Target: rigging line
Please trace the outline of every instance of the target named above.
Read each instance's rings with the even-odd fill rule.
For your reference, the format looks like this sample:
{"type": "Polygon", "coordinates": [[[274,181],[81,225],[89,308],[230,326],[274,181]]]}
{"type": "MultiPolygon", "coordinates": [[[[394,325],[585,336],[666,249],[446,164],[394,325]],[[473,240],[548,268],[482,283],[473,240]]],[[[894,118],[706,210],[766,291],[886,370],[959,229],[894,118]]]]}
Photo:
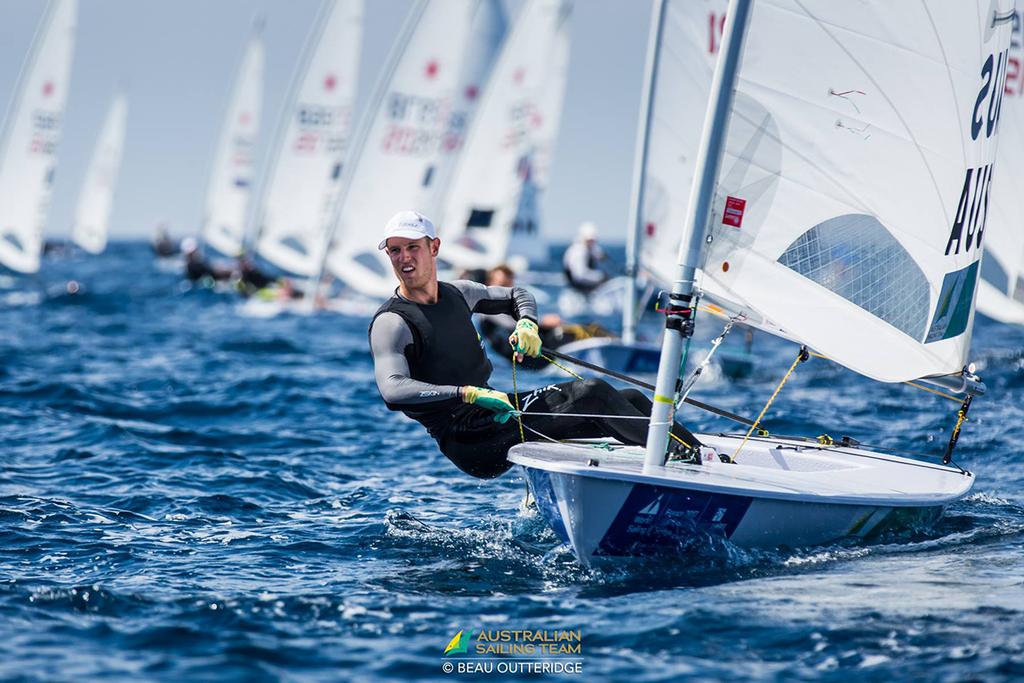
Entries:
{"type": "MultiPolygon", "coordinates": [[[[874,448],[882,452],[878,455],[852,452],[842,449],[847,447],[837,444],[833,448],[815,444],[807,446],[804,450],[811,451],[828,451],[845,455],[889,462],[894,462],[890,459],[879,456],[884,455],[890,455],[894,457],[901,457],[889,449],[859,443],[857,447],[874,448]]],[[[901,458],[908,465],[928,469],[944,471],[949,471],[951,467],[925,462],[918,462],[901,458]]],[[[784,436],[764,437],[752,436],[751,441],[777,443],[779,439],[800,440],[808,437],[794,437],[784,436]]],[[[939,457],[935,454],[928,454],[917,452],[905,451],[905,453],[922,457],[932,458],[939,457]]],[[[951,465],[964,474],[970,472],[951,460],[951,465]]],[[[719,436],[726,437],[738,437],[738,434],[728,434],[720,433],[719,436]]],[[[787,445],[782,448],[798,449],[798,445],[787,445]]]]}
{"type": "Polygon", "coordinates": [[[538,416],[561,417],[573,417],[588,418],[611,419],[634,420],[642,420],[649,421],[651,417],[640,415],[635,416],[631,415],[598,414],[568,413],[523,411],[516,410],[517,416],[538,416]]]}
{"type": "Polygon", "coordinates": [[[796,358],[787,372],[778,385],[753,424],[745,435],[743,440],[739,446],[730,458],[730,462],[735,462],[737,457],[781,390],[799,363],[806,361],[809,357],[806,347],[802,346],[796,358]]]}
{"type": "Polygon", "coordinates": [[[913,382],[908,380],[903,382],[903,383],[927,392],[932,393],[946,399],[960,404],[962,400],[950,395],[939,391],[913,382]]]}
{"type": "Polygon", "coordinates": [[[701,363],[693,370],[687,382],[683,386],[679,397],[674,404],[677,409],[680,402],[685,401],[693,387],[703,372],[709,364],[711,359],[731,330],[735,322],[736,318],[730,318],[722,332],[716,339],[711,342],[712,347],[701,363]]]}
{"type": "MultiPolygon", "coordinates": [[[[548,349],[547,353],[555,357],[591,370],[602,373],[619,380],[651,391],[655,391],[654,385],[618,372],[560,352],[548,349]]],[[[755,424],[752,420],[692,398],[686,398],[685,403],[714,414],[748,426],[755,424]]]]}
{"type": "Polygon", "coordinates": [[[514,401],[515,413],[518,424],[521,443],[526,442],[521,415],[517,385],[517,376],[516,372],[517,358],[517,353],[515,347],[512,347],[512,366],[513,398],[514,401]]]}
{"type": "MultiPolygon", "coordinates": [[[[961,403],[962,399],[956,397],[942,392],[935,389],[918,384],[911,380],[907,380],[900,383],[937,395],[943,398],[957,403],[961,403]]],[[[809,355],[816,358],[820,358],[831,362],[835,362],[830,358],[822,354],[811,351],[808,351],[809,355]]]]}

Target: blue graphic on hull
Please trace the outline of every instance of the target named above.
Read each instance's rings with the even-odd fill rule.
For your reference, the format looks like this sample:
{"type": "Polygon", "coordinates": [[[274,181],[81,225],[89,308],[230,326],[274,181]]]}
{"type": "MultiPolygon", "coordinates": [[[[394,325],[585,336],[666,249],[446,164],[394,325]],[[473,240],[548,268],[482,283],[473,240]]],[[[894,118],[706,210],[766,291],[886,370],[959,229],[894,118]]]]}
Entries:
{"type": "Polygon", "coordinates": [[[551,481],[550,473],[545,471],[531,468],[524,468],[539,511],[556,535],[563,543],[568,544],[569,540],[556,500],[551,481]]]}
{"type": "Polygon", "coordinates": [[[752,501],[750,497],[685,490],[636,483],[604,536],[594,554],[607,556],[640,555],[671,550],[696,537],[707,535],[730,537],[746,513],[752,501]]]}

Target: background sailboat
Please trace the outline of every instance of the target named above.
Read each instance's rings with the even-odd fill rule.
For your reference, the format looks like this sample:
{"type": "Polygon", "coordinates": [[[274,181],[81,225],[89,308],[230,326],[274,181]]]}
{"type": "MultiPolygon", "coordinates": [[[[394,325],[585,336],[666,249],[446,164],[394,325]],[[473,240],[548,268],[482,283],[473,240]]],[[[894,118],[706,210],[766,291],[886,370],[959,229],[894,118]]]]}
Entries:
{"type": "Polygon", "coordinates": [[[257,254],[288,272],[308,277],[317,274],[322,254],[322,242],[339,193],[342,167],[349,145],[362,39],[363,0],[329,0],[323,4],[301,63],[294,76],[273,146],[272,157],[261,191],[256,223],[258,227],[255,243],[257,254]]]}
{"type": "Polygon", "coordinates": [[[60,136],[69,84],[77,11],[77,0],[53,0],[47,8],[22,71],[0,138],[0,264],[24,274],[38,272],[43,238],[56,164],[56,151],[60,136]]]}
{"type": "Polygon", "coordinates": [[[505,19],[500,4],[494,0],[421,0],[411,11],[367,111],[346,168],[343,197],[331,232],[330,245],[324,264],[327,270],[354,290],[371,297],[388,297],[396,287],[388,260],[377,249],[381,227],[396,211],[413,208],[429,216],[436,216],[478,107],[481,93],[489,77],[505,34],[505,19]]]}
{"type": "Polygon", "coordinates": [[[1018,154],[1024,144],[1024,103],[1020,100],[1024,92],[1024,39],[1019,15],[1017,13],[1010,46],[1002,98],[1002,111],[998,122],[1000,139],[997,154],[997,173],[993,175],[989,219],[984,231],[985,253],[980,268],[977,297],[977,311],[999,322],[1023,325],[1024,321],[1024,163],[1018,154]]]}
{"type": "Polygon", "coordinates": [[[204,242],[226,256],[237,257],[243,247],[247,215],[252,188],[255,150],[260,123],[263,90],[264,52],[262,37],[262,21],[257,21],[246,48],[227,107],[211,171],[207,192],[205,214],[201,234],[204,242]]]}
{"type": "Polygon", "coordinates": [[[566,353],[620,372],[655,373],[660,349],[655,343],[637,341],[635,331],[638,320],[638,298],[649,298],[638,291],[652,285],[666,289],[674,276],[675,262],[679,247],[679,227],[685,220],[700,134],[724,24],[727,0],[711,0],[704,2],[665,2],[652,18],[638,132],[631,204],[631,226],[627,235],[627,274],[624,281],[606,283],[591,299],[607,298],[610,292],[622,301],[622,338],[596,338],[575,342],[560,349],[566,353]]]}
{"type": "Polygon", "coordinates": [[[584,562],[603,555],[628,555],[670,550],[696,535],[717,533],[741,545],[805,545],[865,534],[909,518],[929,520],[970,489],[974,477],[961,468],[917,461],[821,441],[763,437],[700,436],[731,462],[711,456],[701,465],[666,462],[668,427],[677,401],[679,361],[697,303],[696,271],[703,269],[702,285],[765,328],[804,341],[843,365],[869,377],[891,382],[920,377],[964,393],[984,390],[965,369],[981,245],[974,238],[984,227],[984,204],[996,148],[997,126],[1013,10],[1012,3],[892,5],[884,2],[851,4],[788,0],[732,0],[716,71],[671,296],[646,449],[621,448],[606,457],[585,446],[529,443],[515,447],[509,459],[525,467],[542,514],[584,562]]]}
{"type": "Polygon", "coordinates": [[[124,94],[119,92],[115,97],[108,112],[84,179],[76,206],[71,238],[83,249],[94,254],[100,253],[106,248],[110,217],[122,157],[127,123],[127,102],[124,94]]]}
{"type": "Polygon", "coordinates": [[[547,183],[560,121],[568,68],[571,3],[566,0],[532,0],[524,6],[498,60],[465,145],[438,224],[444,241],[443,258],[457,268],[489,268],[504,262],[511,254],[536,262],[547,260],[547,244],[541,233],[540,199],[547,183]]]}

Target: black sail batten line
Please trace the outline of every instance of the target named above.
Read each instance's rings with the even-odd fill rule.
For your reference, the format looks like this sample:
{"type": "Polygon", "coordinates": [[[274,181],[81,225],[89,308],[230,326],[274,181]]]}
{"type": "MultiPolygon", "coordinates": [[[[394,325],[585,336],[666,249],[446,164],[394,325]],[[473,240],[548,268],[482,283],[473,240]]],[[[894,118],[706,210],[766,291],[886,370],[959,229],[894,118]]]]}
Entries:
{"type": "MultiPolygon", "coordinates": [[[[557,358],[606,375],[648,390],[652,392],[656,389],[654,385],[618,372],[560,352],[545,348],[542,352],[557,358]]],[[[749,427],[753,425],[753,421],[741,416],[700,401],[688,397],[683,401],[688,404],[711,413],[734,421],[749,427]]]]}

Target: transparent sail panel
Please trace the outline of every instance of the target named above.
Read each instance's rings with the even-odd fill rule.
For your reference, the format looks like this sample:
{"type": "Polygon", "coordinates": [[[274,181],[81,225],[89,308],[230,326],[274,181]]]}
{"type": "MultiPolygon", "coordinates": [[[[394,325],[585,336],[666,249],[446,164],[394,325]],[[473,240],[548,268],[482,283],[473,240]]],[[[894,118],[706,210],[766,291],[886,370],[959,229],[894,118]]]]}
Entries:
{"type": "Polygon", "coordinates": [[[915,339],[922,340],[928,319],[929,299],[927,278],[908,253],[874,217],[861,214],[849,214],[830,219],[812,228],[799,237],[777,260],[784,265],[887,322],[915,339]]]}
{"type": "Polygon", "coordinates": [[[1006,271],[992,254],[987,254],[982,258],[981,271],[981,278],[1004,294],[1009,291],[1010,278],[1006,271]]]}

